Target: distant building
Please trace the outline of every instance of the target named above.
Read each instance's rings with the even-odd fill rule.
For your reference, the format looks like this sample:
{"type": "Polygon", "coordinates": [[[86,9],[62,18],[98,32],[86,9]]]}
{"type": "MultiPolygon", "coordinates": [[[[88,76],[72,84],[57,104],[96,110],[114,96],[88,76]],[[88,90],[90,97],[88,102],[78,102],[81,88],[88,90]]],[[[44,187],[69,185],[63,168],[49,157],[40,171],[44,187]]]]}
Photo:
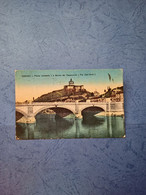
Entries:
{"type": "Polygon", "coordinates": [[[111,96],[111,101],[114,102],[123,102],[124,100],[124,95],[121,91],[121,93],[117,93],[111,96]]]}
{"type": "Polygon", "coordinates": [[[74,94],[78,92],[82,92],[86,90],[84,90],[84,85],[75,85],[73,80],[71,79],[70,78],[69,84],[64,86],[64,89],[67,94],[74,94]]]}
{"type": "Polygon", "coordinates": [[[117,88],[115,89],[113,89],[111,96],[111,101],[114,102],[123,102],[124,100],[124,95],[122,90],[117,88]]]}

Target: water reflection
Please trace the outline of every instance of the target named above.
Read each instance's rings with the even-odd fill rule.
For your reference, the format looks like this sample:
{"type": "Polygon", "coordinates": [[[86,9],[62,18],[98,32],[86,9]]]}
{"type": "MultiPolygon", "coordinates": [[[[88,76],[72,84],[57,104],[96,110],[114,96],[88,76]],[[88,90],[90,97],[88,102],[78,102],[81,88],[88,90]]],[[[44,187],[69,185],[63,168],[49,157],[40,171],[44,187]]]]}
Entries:
{"type": "Polygon", "coordinates": [[[103,125],[103,124],[105,121],[105,117],[101,117],[92,116],[88,117],[83,117],[82,124],[84,126],[91,127],[103,125]]]}
{"type": "Polygon", "coordinates": [[[72,119],[74,118],[65,119],[55,115],[56,116],[41,114],[39,114],[36,118],[36,124],[22,124],[17,123],[16,126],[16,136],[20,139],[46,139],[53,138],[51,139],[60,138],[97,138],[102,137],[100,138],[109,137],[123,137],[125,133],[124,128],[124,120],[122,117],[116,116],[94,117],[96,116],[83,117],[83,119],[72,119]]]}
{"type": "Polygon", "coordinates": [[[34,134],[36,124],[28,124],[20,123],[16,123],[16,135],[18,139],[35,139],[34,134]]]}

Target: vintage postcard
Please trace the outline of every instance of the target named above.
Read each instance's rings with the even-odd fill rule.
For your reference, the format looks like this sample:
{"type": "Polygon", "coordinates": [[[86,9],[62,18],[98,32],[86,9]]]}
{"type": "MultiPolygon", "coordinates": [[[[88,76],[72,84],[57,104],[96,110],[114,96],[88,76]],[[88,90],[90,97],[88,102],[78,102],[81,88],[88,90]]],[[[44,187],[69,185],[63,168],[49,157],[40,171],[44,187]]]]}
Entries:
{"type": "Polygon", "coordinates": [[[118,138],[125,137],[124,120],[124,105],[123,82],[123,69],[85,69],[83,70],[15,70],[15,91],[16,123],[16,139],[24,140],[31,139],[49,139],[72,138],[118,138]]]}

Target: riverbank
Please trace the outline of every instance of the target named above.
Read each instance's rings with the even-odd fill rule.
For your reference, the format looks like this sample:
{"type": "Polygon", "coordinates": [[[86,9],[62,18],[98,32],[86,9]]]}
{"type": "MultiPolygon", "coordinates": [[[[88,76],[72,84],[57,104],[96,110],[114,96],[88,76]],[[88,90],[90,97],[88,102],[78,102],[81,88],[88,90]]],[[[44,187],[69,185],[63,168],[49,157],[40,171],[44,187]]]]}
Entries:
{"type": "Polygon", "coordinates": [[[16,123],[27,123],[32,124],[30,123],[35,123],[36,121],[35,117],[29,117],[27,118],[23,116],[23,117],[16,121],[16,123]]]}
{"type": "Polygon", "coordinates": [[[95,115],[95,116],[99,117],[97,116],[124,116],[124,112],[122,111],[120,112],[101,112],[95,115]]]}

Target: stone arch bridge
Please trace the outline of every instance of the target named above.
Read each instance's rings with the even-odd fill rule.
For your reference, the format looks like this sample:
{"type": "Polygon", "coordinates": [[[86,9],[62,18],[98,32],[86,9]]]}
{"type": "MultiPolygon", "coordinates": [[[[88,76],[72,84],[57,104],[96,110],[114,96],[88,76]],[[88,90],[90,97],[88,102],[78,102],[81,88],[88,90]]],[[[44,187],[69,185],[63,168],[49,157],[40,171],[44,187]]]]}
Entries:
{"type": "Polygon", "coordinates": [[[74,114],[76,118],[82,118],[82,111],[87,108],[92,107],[96,107],[100,108],[107,114],[110,112],[123,112],[123,102],[93,102],[88,101],[84,102],[36,102],[30,103],[16,104],[16,112],[18,112],[25,116],[24,117],[28,119],[30,118],[29,122],[34,121],[35,121],[35,116],[42,111],[46,109],[53,108],[64,108],[69,110],[74,114]]]}

